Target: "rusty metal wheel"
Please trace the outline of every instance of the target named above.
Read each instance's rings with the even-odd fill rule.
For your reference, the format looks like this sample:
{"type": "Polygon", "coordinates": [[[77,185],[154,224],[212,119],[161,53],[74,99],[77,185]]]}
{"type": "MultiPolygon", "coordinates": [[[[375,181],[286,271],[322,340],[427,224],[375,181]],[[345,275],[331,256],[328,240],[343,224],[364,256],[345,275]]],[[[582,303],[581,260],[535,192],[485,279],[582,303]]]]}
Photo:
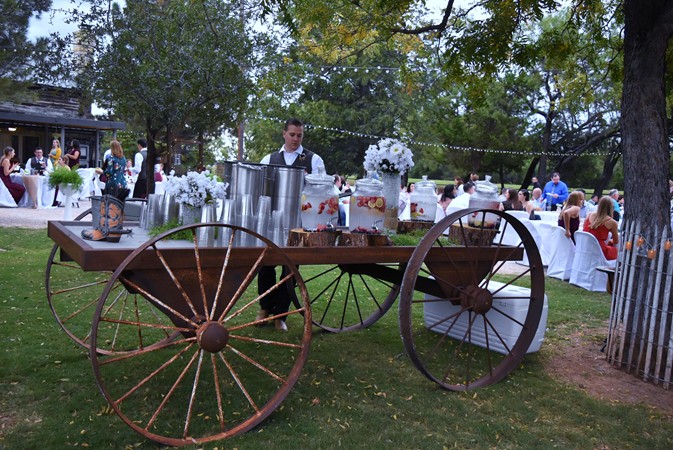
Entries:
{"type": "Polygon", "coordinates": [[[398,267],[379,264],[350,264],[346,265],[313,265],[300,268],[309,294],[314,325],[330,332],[342,332],[363,329],[373,324],[387,312],[395,301],[399,293],[399,280],[399,274],[398,267]]]}
{"type": "Polygon", "coordinates": [[[138,345],[135,349],[122,355],[105,355],[90,351],[94,373],[100,390],[119,417],[139,434],[162,444],[176,446],[200,444],[230,437],[246,431],[260,423],[278,407],[296,383],[307,358],[311,336],[311,312],[305,287],[297,268],[284,252],[269,240],[243,228],[220,224],[197,224],[176,228],[151,239],[132,252],[114,272],[103,293],[94,314],[91,339],[92,347],[113,340],[138,345]],[[258,301],[286,283],[297,284],[303,307],[286,313],[289,331],[282,332],[270,326],[278,316],[257,320],[258,301]],[[153,315],[134,317],[120,306],[112,290],[117,282],[136,292],[163,313],[165,320],[153,315]],[[258,294],[255,279],[262,265],[283,266],[288,275],[262,294],[258,294]],[[136,335],[152,336],[165,332],[180,334],[178,338],[145,348],[136,335]],[[246,242],[246,247],[234,246],[236,242],[246,242]]]}
{"type": "MultiPolygon", "coordinates": [[[[507,213],[491,210],[466,209],[450,214],[430,230],[413,253],[403,277],[399,315],[403,343],[412,362],[426,377],[448,390],[466,390],[492,384],[502,379],[519,365],[529,349],[534,350],[542,341],[537,329],[543,315],[545,286],[543,268],[537,245],[524,225],[518,220],[507,213]],[[516,247],[504,245],[502,239],[509,230],[513,230],[522,240],[516,247]],[[528,257],[529,267],[504,262],[504,260],[522,260],[524,250],[528,257]],[[467,224],[470,217],[476,218],[473,228],[467,224]],[[499,231],[495,227],[495,221],[501,221],[499,231]]],[[[542,326],[543,331],[546,321],[546,314],[542,326]]]]}

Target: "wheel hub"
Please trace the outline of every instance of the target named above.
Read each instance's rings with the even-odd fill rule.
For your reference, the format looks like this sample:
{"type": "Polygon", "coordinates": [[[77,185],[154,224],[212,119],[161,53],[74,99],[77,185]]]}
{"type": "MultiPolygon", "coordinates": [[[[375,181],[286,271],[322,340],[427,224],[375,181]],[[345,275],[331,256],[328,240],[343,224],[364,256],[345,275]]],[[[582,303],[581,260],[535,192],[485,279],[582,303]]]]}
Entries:
{"type": "Polygon", "coordinates": [[[470,285],[461,292],[460,296],[461,302],[461,306],[470,309],[474,312],[480,314],[486,314],[491,309],[493,301],[493,297],[491,293],[488,289],[481,288],[475,285],[470,285]]]}
{"type": "Polygon", "coordinates": [[[225,348],[228,342],[229,336],[229,332],[224,326],[217,322],[207,322],[200,326],[197,332],[197,337],[200,347],[209,352],[214,353],[219,352],[225,348]]]}

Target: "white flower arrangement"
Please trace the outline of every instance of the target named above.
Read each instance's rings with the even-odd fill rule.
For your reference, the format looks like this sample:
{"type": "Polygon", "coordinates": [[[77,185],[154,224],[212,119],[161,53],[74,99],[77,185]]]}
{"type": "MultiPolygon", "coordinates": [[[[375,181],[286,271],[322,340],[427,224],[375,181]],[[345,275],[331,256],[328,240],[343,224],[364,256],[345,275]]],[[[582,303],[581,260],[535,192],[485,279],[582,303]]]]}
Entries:
{"type": "Polygon", "coordinates": [[[381,140],[376,144],[369,146],[365,153],[364,169],[368,171],[389,172],[398,172],[402,175],[414,166],[413,157],[411,150],[398,140],[387,138],[381,140]]]}
{"type": "Polygon", "coordinates": [[[169,176],[165,190],[168,194],[173,195],[178,203],[188,205],[194,207],[200,207],[213,202],[217,199],[224,198],[226,192],[227,184],[217,181],[215,176],[206,171],[202,173],[192,171],[181,177],[169,176]]]}

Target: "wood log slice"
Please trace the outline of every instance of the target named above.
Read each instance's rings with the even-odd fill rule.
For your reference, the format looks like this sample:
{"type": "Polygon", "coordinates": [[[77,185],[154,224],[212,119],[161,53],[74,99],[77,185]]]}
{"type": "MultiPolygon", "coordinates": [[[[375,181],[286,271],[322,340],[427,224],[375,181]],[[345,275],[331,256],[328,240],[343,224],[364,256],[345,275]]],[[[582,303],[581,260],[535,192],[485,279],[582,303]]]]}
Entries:
{"type": "Polygon", "coordinates": [[[300,228],[291,229],[288,238],[288,246],[299,247],[331,247],[335,246],[337,236],[341,235],[341,231],[339,230],[319,232],[312,232],[306,231],[300,228]]]}
{"type": "Polygon", "coordinates": [[[464,245],[472,247],[473,246],[483,246],[481,247],[491,246],[494,238],[499,231],[496,229],[488,229],[472,227],[467,225],[460,226],[460,224],[454,224],[451,225],[448,236],[450,240],[454,240],[464,245]]]}
{"type": "Polygon", "coordinates": [[[342,233],[337,242],[337,246],[361,247],[372,246],[392,246],[393,244],[389,237],[385,235],[377,234],[355,233],[342,233]]]}

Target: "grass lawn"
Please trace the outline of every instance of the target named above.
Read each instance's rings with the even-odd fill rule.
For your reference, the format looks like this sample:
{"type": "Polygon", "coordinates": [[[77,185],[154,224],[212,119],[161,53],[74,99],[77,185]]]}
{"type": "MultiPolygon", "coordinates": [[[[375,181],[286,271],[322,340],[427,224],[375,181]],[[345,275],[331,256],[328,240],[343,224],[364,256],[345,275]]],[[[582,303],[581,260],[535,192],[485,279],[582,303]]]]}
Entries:
{"type": "MultiPolygon", "coordinates": [[[[526,356],[522,366],[497,385],[464,393],[443,391],[420,374],[404,354],[397,318],[397,302],[383,318],[366,330],[331,335],[315,329],[310,354],[297,384],[279,408],[257,428],[240,436],[201,447],[210,449],[309,448],[431,448],[488,448],[673,449],[673,416],[662,414],[646,406],[598,400],[548,375],[544,364],[559,355],[570,334],[580,331],[601,344],[601,330],[609,316],[610,296],[591,293],[554,280],[546,280],[549,303],[548,331],[541,352],[526,356]]],[[[162,447],[143,438],[119,419],[97,389],[87,353],[68,338],[54,321],[45,296],[44,270],[52,245],[44,230],[2,228],[0,242],[0,449],[59,449],[77,447],[121,449],[154,449],[162,447]]],[[[290,318],[288,326],[300,326],[290,318]]]]}

